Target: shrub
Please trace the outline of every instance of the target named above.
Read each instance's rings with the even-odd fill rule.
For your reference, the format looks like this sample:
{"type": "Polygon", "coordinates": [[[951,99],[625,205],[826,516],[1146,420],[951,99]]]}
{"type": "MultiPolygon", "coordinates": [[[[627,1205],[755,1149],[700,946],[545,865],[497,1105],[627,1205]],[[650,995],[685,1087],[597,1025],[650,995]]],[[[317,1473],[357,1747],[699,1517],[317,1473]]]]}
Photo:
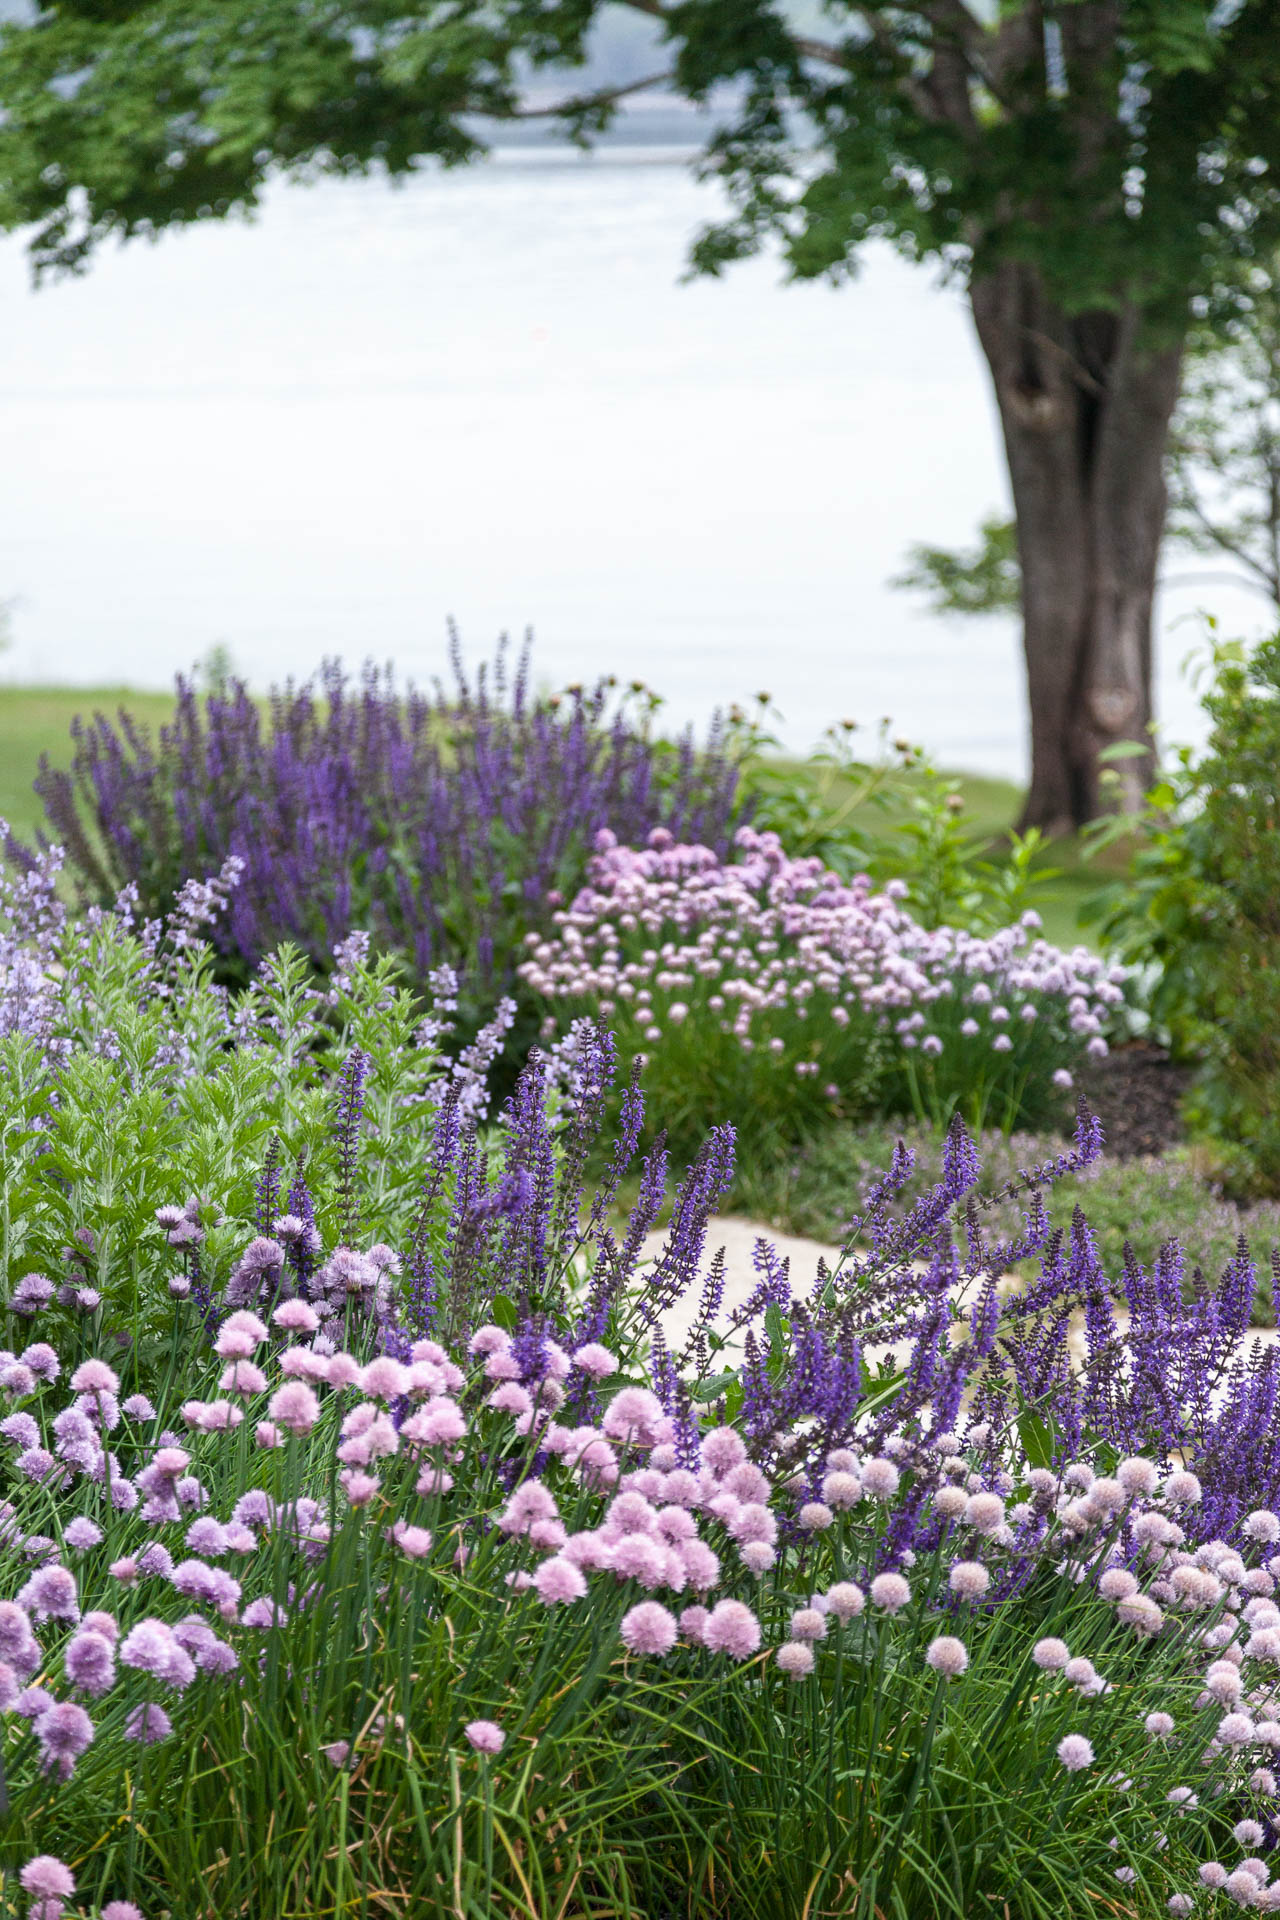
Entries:
{"type": "Polygon", "coordinates": [[[973,832],[964,823],[965,801],[958,778],[939,771],[919,749],[903,739],[889,740],[889,721],[881,722],[875,758],[861,759],[853,741],[858,725],[850,719],[834,723],[801,767],[775,757],[782,743],[766,729],[771,697],[761,693],[754,713],[730,707],[730,736],[741,767],[743,791],[750,801],[752,823],[758,830],[775,832],[791,855],[815,857],[847,884],[864,871],[877,883],[904,880],[910,912],[927,928],[946,925],[985,935],[996,932],[1045,902],[1061,870],[1042,865],[1045,843],[1039,829],[1003,834],[1009,852],[999,859],[990,833],[973,832]]]}
{"type": "Polygon", "coordinates": [[[73,766],[62,772],[43,761],[38,786],[53,837],[65,846],[86,896],[105,908],[126,884],[135,887],[140,911],[155,919],[169,912],[183,884],[239,859],[242,877],[215,937],[223,978],[244,979],[247,969],[287,940],[321,967],[352,927],[368,928],[421,979],[441,962],[459,969],[470,1007],[508,984],[523,932],[545,918],[548,896],[569,897],[581,882],[592,834],[604,825],[637,840],[659,823],[723,847],[736,817],[736,772],[713,727],[707,746],[660,742],[602,685],[548,698],[531,693],[527,647],[509,681],[501,648],[494,669],[468,681],[454,641],[454,687],[402,692],[370,666],[355,686],[334,663],[318,681],[273,692],[265,712],[240,681],[230,679],[200,699],[190,683],[179,679],[174,717],[154,741],[126,715],[75,723],[73,766]]]}
{"type": "Polygon", "coordinates": [[[946,927],[926,930],[902,906],[902,882],[874,894],[864,874],[847,886],[815,859],[790,859],[774,834],[739,829],[736,859],[724,862],[708,847],[675,844],[666,829],[656,829],[643,852],[620,847],[607,829],[599,836],[587,886],[568,909],[556,912],[554,936],[527,935],[530,956],[519,973],[557,1015],[591,1013],[615,1023],[627,1052],[645,1054],[649,1084],[672,1135],[687,1141],[708,1115],[738,1121],[752,1138],[800,1136],[833,1116],[905,1111],[945,1121],[953,1111],[1007,1128],[1062,1112],[1073,1066],[1086,1052],[1106,1053],[1103,1028],[1121,993],[1107,967],[1083,948],[1066,955],[1034,937],[1035,913],[985,939],[946,927]]]}
{"type": "Polygon", "coordinates": [[[60,854],[45,852],[20,876],[0,871],[0,1157],[3,1161],[0,1258],[7,1273],[24,1266],[60,1272],[62,1302],[72,1316],[105,1314],[146,1348],[166,1311],[164,1293],[138,1285],[149,1214],[176,1196],[188,1204],[187,1238],[198,1251],[196,1287],[217,1284],[245,1222],[283,1193],[329,1237],[338,1232],[350,1200],[322,1200],[344,1150],[330,1123],[336,1102],[360,1118],[365,1156],[384,1231],[401,1238],[418,1204],[422,1169],[444,1106],[461,1122],[483,1119],[489,1100],[486,1078],[512,1020],[511,1002],[455,1060],[444,1054],[456,1001],[456,979],[446,967],[432,973],[425,1004],[404,987],[397,957],[373,954],[365,933],[339,943],[324,992],[297,948],[283,948],[256,967],[246,988],[233,994],[216,984],[209,934],[235,893],[236,860],[212,883],[187,882],[165,922],[140,922],[131,889],[113,912],[72,916],[59,893],[60,854]]]}
{"type": "MultiPolygon", "coordinates": [[[[896,1224],[887,1211],[912,1170],[905,1152],[865,1203],[858,1250],[793,1295],[784,1270],[766,1260],[756,1298],[732,1317],[747,1350],[728,1375],[715,1349],[717,1268],[702,1272],[708,1211],[733,1154],[731,1132],[714,1134],[680,1194],[667,1248],[642,1286],[636,1256],[664,1189],[661,1152],[650,1155],[639,1209],[621,1237],[609,1224],[609,1185],[584,1204],[581,1180],[613,1069],[608,1036],[581,1034],[562,1104],[541,1061],[524,1071],[490,1167],[440,1107],[436,1149],[411,1227],[384,1241],[380,1165],[346,1094],[332,1116],[336,1153],[315,1175],[315,1209],[360,1245],[312,1236],[265,1179],[216,1302],[203,1309],[187,1289],[196,1240],[177,1196],[136,1240],[139,1282],[172,1316],[169,1363],[144,1384],[102,1311],[46,1326],[45,1290],[27,1278],[9,1296],[19,1353],[0,1358],[6,1493],[0,1684],[12,1820],[0,1847],[14,1903],[54,1920],[73,1896],[113,1920],[121,1902],[192,1917],[406,1911],[474,1920],[600,1910],[773,1920],[792,1914],[969,1916],[992,1896],[1016,1919],[1186,1899],[1206,1865],[1256,1878],[1275,1791],[1270,1668],[1279,1642],[1277,1356],[1254,1354],[1233,1367],[1248,1279],[1234,1266],[1212,1298],[1185,1306],[1168,1263],[1123,1277],[1134,1329],[1123,1347],[1083,1221],[1065,1250],[1035,1203],[1043,1183],[1090,1162],[1098,1143],[1085,1119],[1073,1154],[1028,1174],[1023,1247],[1043,1260],[1038,1286],[1017,1302],[995,1291],[1008,1252],[974,1236],[958,1275],[948,1223],[977,1191],[981,1168],[957,1126],[936,1188],[896,1224]],[[701,1286],[695,1333],[672,1355],[655,1333],[665,1309],[701,1286]],[[1088,1309],[1084,1366],[1066,1365],[1069,1308],[1088,1309]],[[909,1350],[903,1371],[869,1360],[897,1342],[909,1350]]],[[[643,1126],[635,1092],[611,1164],[624,1166],[643,1126]]]]}
{"type": "Polygon", "coordinates": [[[1236,1188],[1280,1195],[1280,973],[1275,962],[1280,935],[1280,641],[1279,637],[1261,643],[1249,657],[1240,646],[1221,644],[1214,649],[1215,676],[1203,703],[1212,727],[1207,747],[1198,759],[1185,749],[1148,795],[1144,815],[1117,824],[1140,835],[1129,875],[1099,895],[1093,910],[1115,952],[1146,975],[1148,1011],[1181,1053],[1204,1061],[1187,1106],[1190,1124],[1214,1141],[1223,1172],[1236,1188]]]}

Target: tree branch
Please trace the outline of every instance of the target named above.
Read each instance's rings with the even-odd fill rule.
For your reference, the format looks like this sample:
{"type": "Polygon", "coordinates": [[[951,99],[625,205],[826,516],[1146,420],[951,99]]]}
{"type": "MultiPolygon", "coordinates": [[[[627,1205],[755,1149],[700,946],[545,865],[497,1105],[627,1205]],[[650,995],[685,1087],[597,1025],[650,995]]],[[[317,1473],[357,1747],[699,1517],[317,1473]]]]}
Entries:
{"type": "Polygon", "coordinates": [[[1226,571],[1212,571],[1161,575],[1156,584],[1160,590],[1200,584],[1228,584],[1259,593],[1280,606],[1280,580],[1272,581],[1264,569],[1255,568],[1258,579],[1250,579],[1240,574],[1226,571]]]}
{"type": "MultiPolygon", "coordinates": [[[[930,73],[905,73],[902,89],[923,118],[972,130],[974,122],[965,75],[975,80],[1007,111],[1010,105],[1002,96],[997,78],[980,52],[988,35],[963,0],[934,0],[920,9],[921,17],[929,23],[936,37],[932,50],[933,63],[930,73]]],[[[788,32],[788,42],[798,57],[833,67],[842,72],[852,72],[853,62],[841,47],[809,36],[788,32]]],[[[856,14],[873,42],[890,58],[901,59],[903,48],[876,11],[867,5],[858,5],[856,14]]],[[[621,0],[623,4],[659,21],[669,17],[662,0],[621,0]]]]}
{"type": "Polygon", "coordinates": [[[667,69],[638,80],[589,95],[574,96],[550,106],[520,108],[504,116],[505,119],[520,120],[554,117],[567,117],[610,105],[621,99],[673,79],[675,70],[667,69]]]}
{"type": "Polygon", "coordinates": [[[1263,582],[1267,591],[1275,598],[1275,586],[1266,567],[1251,556],[1247,549],[1233,540],[1222,525],[1210,519],[1190,483],[1184,482],[1175,503],[1181,510],[1190,514],[1199,524],[1208,538],[1222,550],[1228,553],[1250,572],[1263,582]]]}
{"type": "MultiPolygon", "coordinates": [[[[831,65],[848,72],[850,64],[847,57],[839,47],[807,36],[788,33],[791,46],[803,57],[831,65]]],[[[621,3],[652,18],[663,20],[667,18],[667,11],[660,0],[621,0],[621,3]]]]}

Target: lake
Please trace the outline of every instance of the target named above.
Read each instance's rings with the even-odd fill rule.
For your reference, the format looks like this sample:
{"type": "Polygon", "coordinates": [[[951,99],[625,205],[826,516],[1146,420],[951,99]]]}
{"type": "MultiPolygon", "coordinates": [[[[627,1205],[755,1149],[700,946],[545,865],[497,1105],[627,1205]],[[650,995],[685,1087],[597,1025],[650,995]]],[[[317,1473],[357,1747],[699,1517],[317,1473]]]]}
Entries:
{"type": "MultiPolygon", "coordinates": [[[[1026,765],[1016,635],[1010,622],[940,623],[886,584],[911,540],[961,544],[1006,494],[992,406],[960,293],[881,250],[852,287],[784,286],[777,261],[753,261],[716,282],[680,283],[688,238],[717,209],[716,189],[693,182],[681,151],[647,145],[581,158],[561,149],[509,150],[466,172],[426,172],[398,191],[372,180],[275,189],[257,224],[212,225],[104,253],[87,277],[32,292],[19,242],[0,247],[6,355],[0,386],[10,454],[0,478],[0,596],[12,601],[13,645],[0,663],[6,679],[161,685],[220,642],[255,683],[309,672],[326,653],[389,660],[416,678],[440,670],[449,616],[477,658],[501,630],[536,629],[539,675],[555,682],[611,671],[656,685],[680,721],[767,687],[784,711],[789,745],[807,747],[832,719],[886,715],[949,764],[1019,775],[1026,765]]],[[[1232,631],[1259,625],[1254,601],[1218,587],[1171,590],[1161,604],[1161,711],[1179,738],[1194,726],[1194,705],[1177,669],[1198,636],[1188,617],[1211,604],[1232,631]]]]}

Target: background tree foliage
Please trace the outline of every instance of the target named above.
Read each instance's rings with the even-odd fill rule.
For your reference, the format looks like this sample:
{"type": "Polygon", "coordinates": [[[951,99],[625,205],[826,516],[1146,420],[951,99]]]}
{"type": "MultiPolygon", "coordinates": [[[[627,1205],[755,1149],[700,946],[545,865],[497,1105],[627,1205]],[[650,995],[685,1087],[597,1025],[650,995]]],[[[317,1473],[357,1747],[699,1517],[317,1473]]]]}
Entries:
{"type": "Polygon", "coordinates": [[[527,113],[529,76],[564,80],[558,112],[576,138],[605,127],[622,94],[653,84],[723,108],[702,163],[728,190],[729,214],[697,237],[692,262],[710,274],[770,243],[797,276],[849,277],[868,241],[886,241],[911,260],[935,262],[967,286],[999,406],[1014,495],[1031,713],[1032,777],[1025,822],[1057,831],[1097,811],[1101,757],[1123,739],[1145,739],[1151,715],[1151,602],[1166,501],[1162,467],[1187,327],[1228,331],[1253,273],[1280,245],[1280,0],[834,0],[803,13],[776,0],[222,0],[52,0],[0,35],[0,224],[28,228],[36,274],[80,269],[101,242],[252,209],[272,176],[410,172],[427,157],[457,165],[482,152],[484,122],[527,113]],[[619,11],[654,22],[655,70],[620,88],[583,82],[591,29],[619,11]]]}

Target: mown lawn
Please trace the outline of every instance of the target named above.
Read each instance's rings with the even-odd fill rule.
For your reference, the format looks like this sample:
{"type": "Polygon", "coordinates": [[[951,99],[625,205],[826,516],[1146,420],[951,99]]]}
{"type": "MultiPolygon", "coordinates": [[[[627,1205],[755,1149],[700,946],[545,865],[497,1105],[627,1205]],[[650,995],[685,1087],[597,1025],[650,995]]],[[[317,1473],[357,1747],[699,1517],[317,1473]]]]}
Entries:
{"type": "Polygon", "coordinates": [[[28,839],[43,819],[43,808],[32,787],[42,754],[48,753],[55,766],[70,763],[70,727],[75,716],[101,710],[112,716],[122,703],[136,716],[156,726],[173,710],[170,694],[141,693],[122,686],[94,688],[0,686],[0,814],[19,838],[28,839]]]}

